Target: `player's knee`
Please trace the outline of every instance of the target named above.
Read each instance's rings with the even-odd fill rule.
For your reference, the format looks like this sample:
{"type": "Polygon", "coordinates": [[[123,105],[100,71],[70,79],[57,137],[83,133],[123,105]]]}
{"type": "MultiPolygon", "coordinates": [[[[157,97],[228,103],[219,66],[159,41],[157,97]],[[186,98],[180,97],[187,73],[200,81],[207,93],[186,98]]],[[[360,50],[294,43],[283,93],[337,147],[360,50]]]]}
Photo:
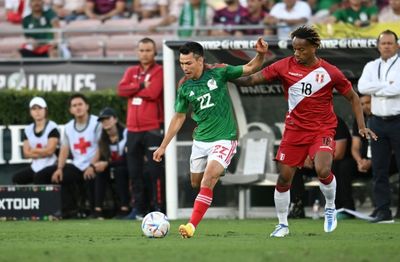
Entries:
{"type": "Polygon", "coordinates": [[[316,168],[316,172],[319,178],[324,178],[328,177],[331,171],[331,168],[328,166],[324,166],[316,168]]]}

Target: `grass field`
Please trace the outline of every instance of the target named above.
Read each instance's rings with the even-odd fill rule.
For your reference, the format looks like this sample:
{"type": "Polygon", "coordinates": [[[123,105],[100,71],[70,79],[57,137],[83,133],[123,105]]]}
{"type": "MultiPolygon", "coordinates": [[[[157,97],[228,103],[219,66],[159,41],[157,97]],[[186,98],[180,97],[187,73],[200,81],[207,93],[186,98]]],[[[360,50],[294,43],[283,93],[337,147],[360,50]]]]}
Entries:
{"type": "Polygon", "coordinates": [[[291,235],[283,239],[269,239],[269,234],[274,228],[276,220],[267,220],[204,220],[200,225],[194,238],[188,239],[181,239],[177,232],[177,228],[182,221],[171,221],[171,232],[163,239],[148,239],[141,235],[140,222],[136,221],[107,220],[103,221],[93,220],[71,220],[46,222],[36,221],[0,222],[0,261],[67,261],[71,262],[80,261],[186,261],[190,262],[201,261],[250,261],[306,261],[310,262],[319,261],[372,261],[400,261],[400,223],[390,224],[372,224],[358,220],[350,220],[340,221],[337,230],[331,234],[323,233],[323,220],[290,220],[291,235]]]}

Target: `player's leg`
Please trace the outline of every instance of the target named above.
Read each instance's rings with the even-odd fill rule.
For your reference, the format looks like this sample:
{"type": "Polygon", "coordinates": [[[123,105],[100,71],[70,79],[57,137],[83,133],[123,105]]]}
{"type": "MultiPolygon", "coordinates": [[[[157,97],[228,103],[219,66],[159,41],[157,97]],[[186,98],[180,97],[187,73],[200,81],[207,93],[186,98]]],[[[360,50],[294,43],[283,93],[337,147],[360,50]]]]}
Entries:
{"type": "Polygon", "coordinates": [[[202,219],[211,204],[213,197],[213,190],[220,176],[228,166],[232,158],[236,151],[237,141],[232,141],[222,140],[210,143],[198,142],[194,141],[194,144],[192,148],[191,165],[191,174],[198,174],[192,177],[192,185],[198,185],[198,179],[202,177],[200,185],[200,189],[195,201],[192,213],[192,215],[188,224],[179,226],[179,231],[183,238],[188,238],[193,236],[195,229],[202,219]],[[204,152],[209,158],[199,158],[199,156],[204,156],[204,152]],[[203,169],[205,163],[206,163],[205,169],[203,169]],[[202,176],[200,174],[204,172],[202,176]]]}
{"type": "Polygon", "coordinates": [[[278,178],[274,193],[274,199],[277,216],[279,222],[275,229],[270,235],[272,237],[283,237],[289,234],[288,221],[287,216],[288,218],[290,199],[290,192],[291,182],[296,171],[296,167],[293,167],[286,164],[280,163],[279,166],[280,173],[278,178]]]}
{"type": "Polygon", "coordinates": [[[319,136],[316,141],[313,145],[310,150],[310,154],[314,160],[314,164],[320,183],[319,187],[321,191],[325,197],[326,204],[325,205],[325,213],[324,232],[332,232],[337,226],[335,203],[336,189],[336,180],[334,175],[331,171],[331,168],[333,159],[333,155],[335,148],[335,142],[333,139],[333,135],[328,134],[328,135],[319,136]]]}
{"type": "Polygon", "coordinates": [[[296,132],[291,130],[287,130],[286,129],[276,156],[276,159],[279,163],[279,174],[274,194],[274,198],[275,206],[279,222],[274,231],[269,235],[272,237],[284,237],[289,234],[288,222],[287,218],[289,210],[290,198],[290,189],[292,180],[297,168],[303,166],[305,159],[306,159],[309,146],[308,147],[307,133],[296,132]]]}

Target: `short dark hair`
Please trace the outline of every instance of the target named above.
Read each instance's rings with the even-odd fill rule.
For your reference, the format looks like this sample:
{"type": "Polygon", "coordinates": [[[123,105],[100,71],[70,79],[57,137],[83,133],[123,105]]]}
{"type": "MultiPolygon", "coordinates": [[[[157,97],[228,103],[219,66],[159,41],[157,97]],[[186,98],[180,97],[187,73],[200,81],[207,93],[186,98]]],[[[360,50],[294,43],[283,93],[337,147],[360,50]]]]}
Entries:
{"type": "Polygon", "coordinates": [[[156,44],[154,40],[150,38],[146,37],[144,38],[143,38],[138,42],[138,46],[140,43],[149,43],[153,44],[153,45],[156,50],[156,44]]]}
{"type": "Polygon", "coordinates": [[[72,94],[69,99],[68,101],[69,107],[71,107],[71,103],[73,99],[77,98],[81,98],[86,104],[90,105],[90,104],[87,98],[84,94],[80,93],[74,93],[76,94],[72,94]]]}
{"type": "Polygon", "coordinates": [[[386,30],[382,32],[378,35],[377,42],[378,45],[380,40],[381,35],[390,35],[390,34],[394,36],[395,37],[395,41],[396,43],[398,42],[398,38],[397,34],[393,31],[388,29],[389,30],[386,30]]]}
{"type": "Polygon", "coordinates": [[[182,45],[179,49],[180,54],[182,54],[186,55],[192,53],[195,55],[202,57],[204,57],[204,50],[202,46],[202,45],[197,42],[186,42],[186,43],[182,45]]]}
{"type": "Polygon", "coordinates": [[[320,37],[318,33],[314,28],[309,26],[303,25],[294,30],[291,34],[291,39],[293,39],[296,37],[298,38],[307,40],[309,43],[318,48],[320,45],[321,41],[320,37]]]}

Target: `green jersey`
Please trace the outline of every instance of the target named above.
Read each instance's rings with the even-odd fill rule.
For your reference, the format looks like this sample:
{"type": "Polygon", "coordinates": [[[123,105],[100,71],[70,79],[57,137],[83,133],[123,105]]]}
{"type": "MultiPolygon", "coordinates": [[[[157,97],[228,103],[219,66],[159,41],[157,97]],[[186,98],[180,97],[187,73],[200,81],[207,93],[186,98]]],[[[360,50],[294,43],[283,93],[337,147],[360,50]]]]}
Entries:
{"type": "Polygon", "coordinates": [[[179,86],[175,106],[175,111],[179,113],[187,113],[190,104],[193,110],[192,119],[197,122],[197,127],[194,131],[193,138],[198,141],[211,142],[219,140],[237,140],[237,126],[227,86],[228,81],[243,76],[243,66],[233,66],[222,64],[215,65],[206,65],[202,75],[198,80],[188,79],[182,79],[179,86]]]}

